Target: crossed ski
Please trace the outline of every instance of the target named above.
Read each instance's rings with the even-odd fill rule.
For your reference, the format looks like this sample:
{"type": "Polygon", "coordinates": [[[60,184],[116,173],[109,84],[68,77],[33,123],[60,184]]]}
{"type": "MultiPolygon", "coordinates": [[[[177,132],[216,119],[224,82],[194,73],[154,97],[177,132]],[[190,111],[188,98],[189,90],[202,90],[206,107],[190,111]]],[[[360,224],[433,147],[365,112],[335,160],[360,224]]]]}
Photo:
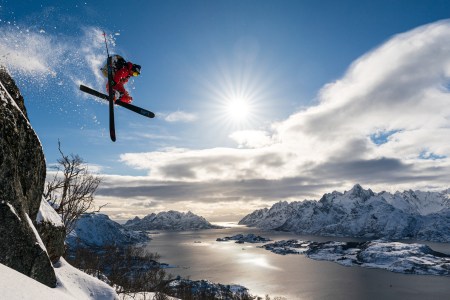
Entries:
{"type": "MultiPolygon", "coordinates": [[[[115,138],[114,117],[113,104],[114,102],[113,97],[113,93],[110,98],[110,96],[102,93],[83,85],[80,85],[80,90],[94,96],[107,101],[110,103],[110,130],[111,140],[115,142],[116,136],[115,138]]],[[[115,101],[115,104],[123,107],[129,110],[149,118],[154,118],[155,114],[150,111],[134,105],[119,101],[115,101]]]]}
{"type": "MultiPolygon", "coordinates": [[[[155,114],[152,112],[143,108],[134,105],[119,101],[116,101],[115,104],[123,107],[129,110],[149,118],[154,118],[155,114]]],[[[80,90],[87,93],[102,99],[109,101],[109,96],[105,94],[101,93],[86,86],[82,85],[80,85],[80,90]]]]}

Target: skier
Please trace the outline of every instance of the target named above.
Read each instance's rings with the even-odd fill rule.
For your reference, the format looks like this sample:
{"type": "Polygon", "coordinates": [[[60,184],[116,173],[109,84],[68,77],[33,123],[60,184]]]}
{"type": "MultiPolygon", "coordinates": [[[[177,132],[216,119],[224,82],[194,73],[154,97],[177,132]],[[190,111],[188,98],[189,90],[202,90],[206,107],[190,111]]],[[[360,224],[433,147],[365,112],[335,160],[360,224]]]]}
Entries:
{"type": "MultiPolygon", "coordinates": [[[[113,79],[112,84],[112,89],[118,94],[115,98],[115,101],[121,101],[130,104],[133,99],[125,89],[124,86],[128,81],[131,76],[139,76],[140,72],[141,66],[130,62],[126,62],[121,56],[117,55],[113,55],[112,58],[113,79]]],[[[107,77],[107,64],[102,69],[104,75],[107,77]]],[[[109,94],[109,83],[106,84],[106,89],[109,94]]]]}

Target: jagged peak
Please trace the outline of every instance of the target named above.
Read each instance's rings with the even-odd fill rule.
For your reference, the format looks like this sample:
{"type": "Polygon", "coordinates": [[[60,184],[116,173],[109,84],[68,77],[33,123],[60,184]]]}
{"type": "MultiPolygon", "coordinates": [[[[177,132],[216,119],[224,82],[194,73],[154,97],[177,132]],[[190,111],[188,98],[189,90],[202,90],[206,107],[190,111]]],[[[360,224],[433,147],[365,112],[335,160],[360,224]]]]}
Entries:
{"type": "Polygon", "coordinates": [[[352,189],[346,192],[344,192],[344,195],[348,195],[353,198],[361,198],[364,200],[366,200],[371,197],[375,195],[371,189],[366,190],[359,184],[355,184],[352,189]]]}
{"type": "Polygon", "coordinates": [[[275,207],[283,207],[288,205],[290,204],[286,201],[279,201],[275,203],[274,203],[272,207],[272,208],[275,207]]]}

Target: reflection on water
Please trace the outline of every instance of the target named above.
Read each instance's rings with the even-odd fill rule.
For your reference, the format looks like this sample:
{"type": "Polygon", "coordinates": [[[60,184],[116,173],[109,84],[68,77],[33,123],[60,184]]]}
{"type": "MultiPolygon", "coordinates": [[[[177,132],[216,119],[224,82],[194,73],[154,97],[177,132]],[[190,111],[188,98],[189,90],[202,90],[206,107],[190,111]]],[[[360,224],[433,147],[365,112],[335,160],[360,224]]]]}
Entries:
{"type": "MultiPolygon", "coordinates": [[[[337,240],[348,241],[353,239],[301,236],[288,233],[272,232],[268,233],[253,229],[240,226],[235,226],[227,229],[181,232],[161,232],[152,236],[153,240],[147,245],[151,251],[159,253],[162,261],[179,267],[169,270],[172,274],[190,278],[195,280],[205,279],[224,284],[240,284],[250,289],[251,293],[261,296],[268,294],[272,296],[283,296],[290,299],[448,299],[450,294],[450,278],[446,277],[411,275],[398,274],[382,270],[343,266],[330,262],[312,260],[300,255],[278,255],[257,247],[257,244],[237,244],[232,241],[228,242],[216,242],[216,238],[234,235],[240,233],[252,233],[276,240],[297,238],[301,239],[319,241],[337,240]]],[[[450,253],[450,245],[428,243],[434,250],[443,252],[450,253]]]]}
{"type": "Polygon", "coordinates": [[[267,258],[266,255],[261,254],[247,253],[241,253],[239,254],[238,254],[236,259],[238,263],[245,265],[251,268],[255,266],[274,270],[281,270],[280,268],[275,266],[271,264],[270,263],[267,258]]]}

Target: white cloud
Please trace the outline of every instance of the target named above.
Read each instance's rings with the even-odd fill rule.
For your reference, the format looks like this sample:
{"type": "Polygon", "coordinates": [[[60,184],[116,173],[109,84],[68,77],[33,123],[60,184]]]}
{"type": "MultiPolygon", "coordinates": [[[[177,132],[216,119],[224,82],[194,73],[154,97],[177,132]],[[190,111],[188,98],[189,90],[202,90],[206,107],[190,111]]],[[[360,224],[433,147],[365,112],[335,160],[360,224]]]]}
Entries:
{"type": "Polygon", "coordinates": [[[276,166],[280,166],[284,164],[283,154],[264,150],[252,149],[242,149],[218,148],[199,150],[194,150],[175,148],[170,148],[158,152],[138,153],[128,153],[121,155],[121,160],[128,165],[137,169],[149,170],[149,177],[153,180],[181,180],[190,181],[219,180],[239,179],[272,178],[279,178],[279,176],[272,173],[269,169],[276,166]]]}
{"type": "Polygon", "coordinates": [[[259,148],[273,144],[272,138],[267,131],[257,130],[244,130],[238,131],[232,133],[229,137],[237,142],[239,147],[252,148],[259,148]]]}
{"type": "Polygon", "coordinates": [[[450,93],[444,88],[450,80],[450,22],[439,22],[396,36],[374,51],[365,55],[353,63],[343,78],[324,87],[319,94],[320,104],[292,116],[276,128],[282,140],[291,140],[297,139],[315,148],[304,149],[303,155],[319,151],[322,158],[340,155],[356,155],[367,159],[385,156],[406,160],[416,157],[426,147],[445,156],[450,156],[450,145],[443,142],[442,138],[450,133],[450,93]],[[395,140],[378,148],[365,138],[381,129],[386,130],[402,130],[394,135],[395,140]],[[350,151],[349,146],[355,146],[355,141],[360,141],[358,151],[350,151]]]}
{"type": "Polygon", "coordinates": [[[197,116],[194,114],[181,111],[175,111],[177,112],[173,112],[166,115],[164,115],[164,120],[168,122],[184,122],[184,123],[196,121],[197,120],[197,116]]]}

